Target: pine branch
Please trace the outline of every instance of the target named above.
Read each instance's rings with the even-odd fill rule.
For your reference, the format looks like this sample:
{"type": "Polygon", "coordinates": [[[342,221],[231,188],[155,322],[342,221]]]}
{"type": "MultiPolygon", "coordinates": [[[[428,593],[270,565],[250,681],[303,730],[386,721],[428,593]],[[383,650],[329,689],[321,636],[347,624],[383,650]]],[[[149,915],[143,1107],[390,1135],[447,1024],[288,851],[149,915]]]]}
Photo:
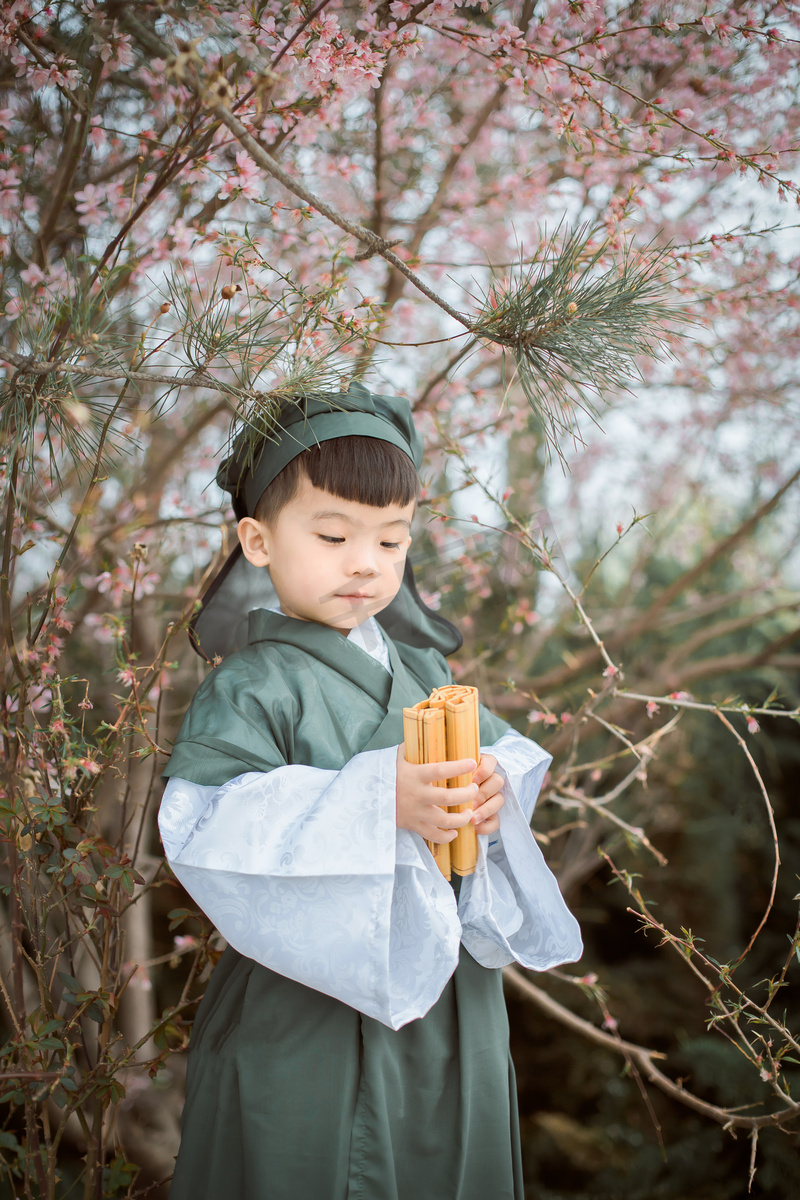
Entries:
{"type": "Polygon", "coordinates": [[[605,266],[611,245],[606,237],[598,246],[587,225],[568,232],[559,246],[559,229],[540,250],[540,261],[503,283],[490,285],[483,299],[482,311],[471,327],[476,336],[511,350],[522,390],[542,424],[549,447],[559,453],[558,437],[579,435],[576,413],[582,411],[596,419],[596,400],[642,376],[635,362],[638,355],[654,358],[670,353],[667,340],[670,325],[691,320],[683,309],[669,300],[668,249],[646,257],[627,246],[605,266]]]}
{"type": "Polygon", "coordinates": [[[21,355],[6,347],[0,349],[0,358],[15,367],[19,375],[46,376],[51,374],[84,376],[90,379],[119,380],[126,379],[131,382],[160,383],[175,387],[196,387],[228,392],[235,394],[243,389],[237,389],[209,375],[206,371],[195,369],[191,375],[181,376],[140,369],[128,369],[121,365],[110,368],[87,362],[83,359],[65,360],[39,360],[31,356],[21,355]]]}

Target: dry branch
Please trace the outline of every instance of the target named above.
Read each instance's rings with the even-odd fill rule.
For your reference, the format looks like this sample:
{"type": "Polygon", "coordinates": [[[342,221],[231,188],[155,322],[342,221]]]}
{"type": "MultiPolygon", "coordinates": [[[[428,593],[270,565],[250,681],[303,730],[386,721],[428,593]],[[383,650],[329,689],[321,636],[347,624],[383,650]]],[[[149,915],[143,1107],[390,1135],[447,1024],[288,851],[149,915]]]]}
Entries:
{"type": "Polygon", "coordinates": [[[671,1098],[720,1124],[727,1129],[755,1129],[785,1126],[800,1118],[800,1104],[792,1104],[772,1114],[749,1116],[708,1103],[685,1089],[662,1072],[655,1064],[654,1059],[665,1057],[661,1053],[630,1043],[603,1031],[554,1000],[545,992],[527,979],[516,966],[504,967],[504,979],[516,994],[532,1003],[553,1020],[594,1043],[630,1059],[648,1080],[671,1098]]]}

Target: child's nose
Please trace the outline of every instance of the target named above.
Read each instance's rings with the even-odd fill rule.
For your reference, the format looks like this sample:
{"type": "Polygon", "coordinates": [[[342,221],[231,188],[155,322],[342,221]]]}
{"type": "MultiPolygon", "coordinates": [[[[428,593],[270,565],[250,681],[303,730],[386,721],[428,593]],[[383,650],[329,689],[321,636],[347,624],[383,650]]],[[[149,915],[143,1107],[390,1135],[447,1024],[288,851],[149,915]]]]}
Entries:
{"type": "Polygon", "coordinates": [[[375,551],[370,547],[366,546],[361,547],[353,546],[347,564],[347,571],[354,576],[372,576],[378,573],[375,551]]]}

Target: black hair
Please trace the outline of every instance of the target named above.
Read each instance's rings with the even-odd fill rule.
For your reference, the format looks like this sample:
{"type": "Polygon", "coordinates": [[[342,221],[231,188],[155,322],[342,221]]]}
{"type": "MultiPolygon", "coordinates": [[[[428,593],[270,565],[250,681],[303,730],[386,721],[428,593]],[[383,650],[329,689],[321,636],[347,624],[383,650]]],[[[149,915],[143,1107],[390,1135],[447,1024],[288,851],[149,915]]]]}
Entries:
{"type": "Polygon", "coordinates": [[[313,486],[326,491],[339,498],[377,507],[385,507],[392,504],[406,505],[418,497],[420,482],[414,464],[405,452],[393,444],[377,438],[350,435],[327,440],[293,458],[265,490],[257,502],[253,516],[264,524],[272,524],[282,509],[294,498],[303,475],[307,477],[313,486]]]}

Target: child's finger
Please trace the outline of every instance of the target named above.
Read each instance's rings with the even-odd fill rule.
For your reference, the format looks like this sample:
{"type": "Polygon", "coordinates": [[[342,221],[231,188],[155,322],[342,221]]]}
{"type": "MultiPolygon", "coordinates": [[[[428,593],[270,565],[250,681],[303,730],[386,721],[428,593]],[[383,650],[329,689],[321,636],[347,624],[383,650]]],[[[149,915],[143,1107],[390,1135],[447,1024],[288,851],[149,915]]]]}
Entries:
{"type": "Polygon", "coordinates": [[[481,784],[479,790],[482,800],[487,800],[503,790],[504,782],[502,777],[496,772],[481,784]]]}
{"type": "Polygon", "coordinates": [[[471,809],[460,812],[451,812],[441,808],[434,806],[429,810],[427,818],[436,828],[446,830],[456,830],[472,822],[473,814],[471,809]]]}
{"type": "Polygon", "coordinates": [[[422,781],[426,783],[432,783],[438,780],[455,778],[460,775],[472,775],[478,766],[474,759],[457,760],[459,761],[422,764],[415,768],[419,771],[422,781]]]}
{"type": "Polygon", "coordinates": [[[462,787],[442,789],[431,785],[427,791],[427,802],[433,805],[438,805],[444,807],[459,806],[465,804],[473,804],[479,797],[479,790],[476,784],[471,783],[462,787]]]}
{"type": "Polygon", "coordinates": [[[504,798],[502,792],[498,792],[491,797],[474,806],[474,822],[477,829],[484,821],[498,813],[504,804],[504,798]]]}
{"type": "Polygon", "coordinates": [[[496,814],[488,818],[482,823],[476,826],[476,833],[482,835],[489,835],[498,832],[500,825],[500,816],[496,814]]]}
{"type": "Polygon", "coordinates": [[[453,842],[457,836],[457,831],[453,830],[442,830],[435,827],[432,827],[424,832],[425,839],[436,844],[445,844],[453,842]]]}
{"type": "Polygon", "coordinates": [[[497,765],[497,761],[494,756],[487,754],[482,754],[477,768],[473,774],[473,778],[474,782],[480,785],[486,781],[495,772],[497,765]]]}

